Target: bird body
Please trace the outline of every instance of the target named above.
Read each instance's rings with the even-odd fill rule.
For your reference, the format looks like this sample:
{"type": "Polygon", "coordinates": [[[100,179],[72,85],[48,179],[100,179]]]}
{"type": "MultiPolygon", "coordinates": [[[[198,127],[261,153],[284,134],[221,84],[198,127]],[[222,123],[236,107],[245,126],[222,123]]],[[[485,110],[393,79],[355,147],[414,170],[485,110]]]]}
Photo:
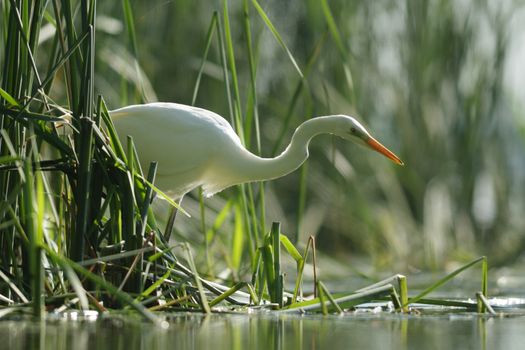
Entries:
{"type": "Polygon", "coordinates": [[[147,169],[149,162],[154,160],[158,162],[158,168],[156,180],[157,187],[173,198],[179,198],[192,189],[202,185],[207,196],[211,195],[231,185],[239,175],[227,164],[231,162],[231,157],[247,157],[247,151],[243,148],[240,140],[226,120],[215,113],[198,108],[174,103],[151,103],[149,104],[128,106],[110,113],[113,122],[122,142],[127,135],[131,135],[138,151],[143,169],[147,169]]]}
{"type": "Polygon", "coordinates": [[[143,169],[147,169],[151,161],[158,161],[157,175],[155,185],[174,199],[181,198],[185,193],[201,185],[205,195],[209,196],[233,185],[249,182],[274,179],[285,175],[297,169],[308,157],[308,143],[314,136],[324,133],[334,134],[367,146],[385,155],[397,163],[402,164],[400,159],[369,135],[365,128],[352,117],[340,115],[313,118],[300,125],[296,130],[289,145],[282,154],[274,158],[263,158],[255,155],[246,149],[228,122],[218,114],[204,109],[175,103],[152,103],[141,105],[133,105],[109,112],[121,141],[124,145],[127,135],[132,135],[143,169]]]}

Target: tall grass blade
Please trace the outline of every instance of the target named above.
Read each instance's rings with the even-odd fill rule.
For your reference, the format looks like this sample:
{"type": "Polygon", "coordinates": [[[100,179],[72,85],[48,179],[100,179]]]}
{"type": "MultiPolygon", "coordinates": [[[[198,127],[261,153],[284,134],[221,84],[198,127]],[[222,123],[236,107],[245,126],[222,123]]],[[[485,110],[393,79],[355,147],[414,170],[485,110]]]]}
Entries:
{"type": "Polygon", "coordinates": [[[407,281],[406,277],[402,275],[397,275],[398,279],[399,291],[400,298],[402,311],[405,313],[409,312],[408,305],[408,290],[407,281]]]}
{"type": "Polygon", "coordinates": [[[350,57],[347,50],[344,45],[336,23],[331,10],[328,4],[328,0],[321,0],[324,15],[328,25],[332,37],[335,42],[343,61],[343,69],[345,78],[349,88],[352,93],[352,100],[356,101],[355,100],[354,92],[354,86],[351,72],[348,61],[350,57]]]}
{"type": "Polygon", "coordinates": [[[233,112],[232,119],[234,122],[233,124],[242,144],[245,145],[245,140],[242,120],[241,99],[239,89],[239,85],[234,52],[233,42],[230,25],[228,10],[228,0],[223,0],[224,35],[229,68],[231,73],[233,91],[234,93],[232,101],[233,101],[233,112]]]}
{"type": "Polygon", "coordinates": [[[241,265],[244,248],[244,223],[242,211],[239,205],[236,205],[234,211],[235,216],[233,234],[231,242],[231,260],[232,268],[237,276],[241,266],[241,265]]]}
{"type": "Polygon", "coordinates": [[[276,302],[281,308],[283,305],[283,296],[284,288],[283,281],[284,277],[281,271],[281,263],[280,240],[280,222],[274,222],[271,229],[270,234],[273,253],[273,267],[275,280],[274,283],[274,292],[273,294],[275,299],[271,302],[276,302]]]}
{"type": "Polygon", "coordinates": [[[7,92],[4,89],[0,88],[0,95],[10,106],[7,107],[13,106],[14,107],[18,107],[19,105],[17,101],[7,92]]]}
{"type": "Polygon", "coordinates": [[[92,168],[93,146],[93,136],[92,121],[85,117],[80,120],[81,130],[79,164],[77,195],[78,211],[76,226],[76,230],[72,234],[72,238],[71,255],[72,259],[78,262],[83,260],[86,240],[88,239],[87,235],[89,222],[89,212],[91,200],[91,180],[92,168]]]}
{"type": "Polygon", "coordinates": [[[295,69],[301,78],[303,80],[304,76],[296,61],[291,52],[288,48],[281,36],[273,24],[257,1],[258,0],[252,0],[252,3],[255,8],[263,21],[270,30],[275,39],[276,39],[286,53],[288,57],[293,65],[295,69]]]}
{"type": "Polygon", "coordinates": [[[26,278],[31,286],[31,291],[33,310],[33,315],[38,318],[42,318],[44,309],[43,290],[43,274],[41,250],[42,241],[38,231],[37,218],[38,214],[35,207],[34,182],[34,175],[31,163],[30,158],[26,158],[24,162],[24,172],[25,178],[23,190],[23,214],[24,226],[29,242],[29,248],[26,254],[29,262],[27,272],[26,278]]]}
{"type": "Polygon", "coordinates": [[[212,41],[213,36],[215,32],[217,26],[218,16],[218,12],[214,11],[207,31],[205,48],[199,68],[194,88],[192,98],[191,105],[194,106],[196,102],[197,97],[204,68],[208,54],[212,41]]]}
{"type": "Polygon", "coordinates": [[[328,315],[328,307],[325,296],[324,290],[321,287],[320,289],[319,282],[318,280],[317,287],[319,291],[318,295],[319,303],[321,309],[321,313],[325,316],[328,315]]]}
{"type": "Polygon", "coordinates": [[[186,242],[183,246],[186,251],[187,255],[187,260],[192,274],[198,290],[201,307],[203,312],[207,314],[211,314],[211,309],[204,291],[202,282],[196,268],[192,254],[189,246],[186,242]]]}
{"type": "MultiPolygon", "coordinates": [[[[138,231],[139,233],[139,237],[143,238],[145,234],[147,226],[148,213],[150,209],[150,205],[153,199],[153,191],[151,187],[146,184],[147,189],[144,198],[141,210],[141,217],[140,226],[138,231]]],[[[147,181],[149,183],[154,183],[156,175],[158,164],[157,162],[151,162],[148,170],[147,181]]]]}
{"type": "MultiPolygon", "coordinates": [[[[486,256],[483,256],[482,265],[482,281],[481,292],[482,298],[484,298],[488,297],[488,261],[486,256]]],[[[487,308],[488,303],[484,300],[480,298],[482,301],[481,306],[479,312],[483,313],[487,310],[491,313],[493,313],[493,309],[492,312],[490,310],[493,308],[487,308]]]]}
{"type": "Polygon", "coordinates": [[[133,62],[134,62],[135,73],[138,77],[134,80],[139,83],[135,86],[135,95],[137,99],[141,102],[145,101],[146,97],[142,76],[142,71],[139,66],[138,59],[138,47],[136,37],[135,27],[132,8],[129,0],[122,0],[122,3],[125,21],[126,28],[129,42],[131,46],[134,58],[133,62]]]}
{"type": "MultiPolygon", "coordinates": [[[[243,0],[244,25],[244,29],[246,37],[246,48],[248,55],[248,59],[250,75],[250,96],[253,103],[253,113],[247,113],[247,116],[245,120],[245,135],[246,143],[249,147],[250,143],[252,130],[251,126],[252,122],[251,117],[252,115],[255,128],[256,145],[256,149],[259,155],[261,152],[261,144],[259,120],[257,95],[256,82],[256,64],[253,49],[248,2],[248,0],[243,0]]],[[[260,203],[261,207],[264,208],[264,204],[263,197],[261,197],[262,204],[260,203]]],[[[261,185],[261,196],[263,196],[263,187],[261,185]]],[[[264,220],[264,216],[261,214],[261,220],[264,220]]],[[[261,232],[265,232],[264,225],[261,232]]]]}
{"type": "Polygon", "coordinates": [[[348,56],[347,50],[344,45],[335,20],[332,13],[327,0],[321,0],[322,9],[326,21],[331,35],[343,59],[347,60],[348,56]]]}

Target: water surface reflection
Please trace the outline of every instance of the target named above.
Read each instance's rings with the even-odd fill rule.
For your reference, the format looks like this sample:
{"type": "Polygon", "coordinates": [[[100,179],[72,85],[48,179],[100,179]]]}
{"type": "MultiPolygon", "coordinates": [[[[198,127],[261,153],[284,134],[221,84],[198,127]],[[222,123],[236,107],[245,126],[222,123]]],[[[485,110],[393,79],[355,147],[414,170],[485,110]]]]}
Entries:
{"type": "Polygon", "coordinates": [[[167,316],[170,326],[165,330],[143,322],[116,317],[104,317],[94,321],[81,320],[77,321],[52,320],[45,323],[14,321],[0,321],[0,349],[149,349],[265,349],[378,349],[393,348],[428,349],[485,349],[499,348],[506,349],[521,348],[525,342],[525,317],[521,316],[487,318],[467,313],[424,315],[420,316],[383,313],[336,316],[259,314],[253,315],[217,314],[206,317],[199,314],[184,313],[167,316]]]}

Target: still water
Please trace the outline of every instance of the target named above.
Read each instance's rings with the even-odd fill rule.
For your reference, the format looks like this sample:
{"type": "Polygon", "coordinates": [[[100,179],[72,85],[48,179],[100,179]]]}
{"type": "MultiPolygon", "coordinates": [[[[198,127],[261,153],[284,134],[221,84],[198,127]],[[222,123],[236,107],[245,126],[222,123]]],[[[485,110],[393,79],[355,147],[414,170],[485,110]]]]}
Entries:
{"type": "Polygon", "coordinates": [[[180,313],[166,316],[170,327],[163,329],[144,322],[112,316],[72,321],[61,319],[49,320],[44,323],[10,320],[0,321],[0,349],[113,349],[210,349],[214,350],[229,349],[384,349],[523,349],[525,345],[525,316],[520,315],[504,316],[480,316],[474,313],[437,313],[417,315],[403,315],[381,312],[375,313],[349,314],[340,316],[273,314],[215,314],[207,317],[199,314],[180,313]]]}

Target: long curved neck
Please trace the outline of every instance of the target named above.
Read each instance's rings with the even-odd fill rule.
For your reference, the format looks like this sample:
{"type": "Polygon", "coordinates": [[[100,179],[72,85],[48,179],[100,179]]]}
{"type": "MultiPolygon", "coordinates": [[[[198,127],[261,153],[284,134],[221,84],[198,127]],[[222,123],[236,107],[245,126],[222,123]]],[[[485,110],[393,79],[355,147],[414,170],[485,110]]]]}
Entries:
{"type": "Polygon", "coordinates": [[[296,130],[288,147],[278,156],[274,158],[262,158],[251,154],[244,166],[242,172],[246,177],[246,181],[257,181],[274,179],[290,173],[300,167],[308,157],[308,146],[311,139],[318,134],[333,132],[332,117],[319,117],[308,120],[299,126],[296,130]]]}

